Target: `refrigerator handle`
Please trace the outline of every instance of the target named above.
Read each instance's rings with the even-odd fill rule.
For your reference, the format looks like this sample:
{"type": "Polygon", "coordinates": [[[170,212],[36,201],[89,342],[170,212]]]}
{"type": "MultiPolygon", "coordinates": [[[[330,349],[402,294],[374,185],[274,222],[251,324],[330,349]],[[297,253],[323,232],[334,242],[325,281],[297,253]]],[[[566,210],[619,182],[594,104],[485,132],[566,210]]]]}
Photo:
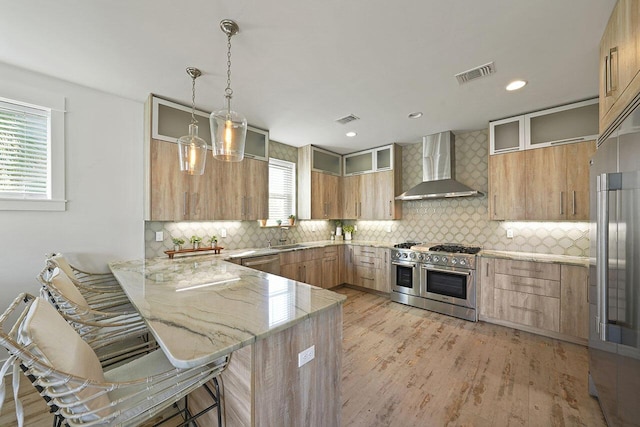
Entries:
{"type": "Polygon", "coordinates": [[[607,337],[608,305],[608,288],[607,284],[609,255],[608,252],[609,246],[608,242],[609,234],[609,215],[608,208],[609,204],[608,183],[608,175],[605,173],[597,177],[597,210],[596,225],[597,229],[596,244],[596,250],[597,302],[596,331],[597,330],[601,340],[606,341],[607,337]]]}

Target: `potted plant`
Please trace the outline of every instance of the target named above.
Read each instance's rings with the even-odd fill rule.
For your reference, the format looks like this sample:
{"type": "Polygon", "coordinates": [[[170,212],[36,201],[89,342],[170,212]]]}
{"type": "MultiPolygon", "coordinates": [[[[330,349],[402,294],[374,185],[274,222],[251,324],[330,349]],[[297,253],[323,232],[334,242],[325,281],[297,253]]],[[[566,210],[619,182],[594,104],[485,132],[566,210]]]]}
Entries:
{"type": "Polygon", "coordinates": [[[185,240],[181,238],[172,237],[172,241],[174,245],[174,250],[177,251],[182,250],[185,240]]]}
{"type": "Polygon", "coordinates": [[[193,235],[192,237],[191,235],[190,241],[193,247],[193,249],[199,249],[200,245],[202,241],[202,238],[195,235],[193,235]]]}
{"type": "Polygon", "coordinates": [[[212,248],[218,247],[217,246],[217,241],[218,243],[217,236],[214,235],[210,237],[209,241],[210,243],[212,248]]]}
{"type": "Polygon", "coordinates": [[[292,214],[293,215],[289,215],[288,219],[289,221],[289,225],[293,226],[295,224],[296,216],[292,214]]]}
{"type": "Polygon", "coordinates": [[[352,240],[352,234],[355,230],[355,227],[352,225],[346,225],[342,228],[345,234],[344,240],[352,240]]]}
{"type": "Polygon", "coordinates": [[[260,218],[259,223],[261,227],[265,227],[267,223],[267,220],[265,219],[261,219],[260,218]]]}
{"type": "Polygon", "coordinates": [[[335,223],[335,228],[336,226],[335,232],[335,236],[338,237],[342,235],[342,231],[343,231],[342,227],[342,223],[340,220],[336,220],[335,223]]]}

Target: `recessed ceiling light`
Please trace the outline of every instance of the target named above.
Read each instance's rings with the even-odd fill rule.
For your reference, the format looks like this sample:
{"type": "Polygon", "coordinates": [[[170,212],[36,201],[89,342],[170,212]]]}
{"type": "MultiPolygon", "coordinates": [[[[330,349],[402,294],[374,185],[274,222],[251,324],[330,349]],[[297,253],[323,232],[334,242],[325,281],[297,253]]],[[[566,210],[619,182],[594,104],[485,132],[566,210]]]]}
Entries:
{"type": "Polygon", "coordinates": [[[351,132],[347,132],[346,135],[348,137],[354,137],[358,134],[356,132],[350,131],[351,132]]]}
{"type": "Polygon", "coordinates": [[[527,83],[526,81],[520,80],[516,80],[511,82],[506,86],[506,90],[509,91],[514,91],[520,89],[526,85],[527,83]]]}
{"type": "Polygon", "coordinates": [[[413,112],[408,115],[408,118],[412,119],[416,119],[422,117],[423,115],[423,113],[421,112],[413,112]]]}

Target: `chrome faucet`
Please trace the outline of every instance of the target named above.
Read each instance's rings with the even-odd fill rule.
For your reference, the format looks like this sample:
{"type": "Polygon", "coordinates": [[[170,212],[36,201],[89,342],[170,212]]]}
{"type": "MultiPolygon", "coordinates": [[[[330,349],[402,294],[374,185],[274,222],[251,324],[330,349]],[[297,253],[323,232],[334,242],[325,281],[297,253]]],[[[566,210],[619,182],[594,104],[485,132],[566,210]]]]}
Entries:
{"type": "Polygon", "coordinates": [[[268,248],[272,248],[272,246],[271,239],[269,239],[267,240],[268,244],[268,248]]]}

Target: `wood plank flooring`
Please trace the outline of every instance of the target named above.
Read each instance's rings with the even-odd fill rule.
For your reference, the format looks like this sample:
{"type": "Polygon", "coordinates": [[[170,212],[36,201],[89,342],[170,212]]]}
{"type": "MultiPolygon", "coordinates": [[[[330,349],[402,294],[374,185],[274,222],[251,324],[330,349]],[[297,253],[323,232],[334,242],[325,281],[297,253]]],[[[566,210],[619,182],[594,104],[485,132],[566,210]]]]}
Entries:
{"type": "Polygon", "coordinates": [[[482,322],[473,323],[391,302],[386,298],[345,287],[333,290],[348,296],[344,306],[343,378],[342,391],[343,401],[342,424],[349,426],[606,426],[597,400],[589,396],[587,390],[588,355],[585,347],[482,322]]]}
{"type": "MultiPolygon", "coordinates": [[[[587,390],[587,351],[585,347],[481,322],[473,323],[394,303],[383,297],[344,287],[333,289],[348,296],[344,306],[342,409],[342,425],[347,426],[579,426],[599,427],[606,426],[596,399],[589,397],[587,390]]],[[[23,379],[21,390],[22,400],[27,415],[25,426],[51,426],[51,417],[42,398],[33,392],[34,388],[23,379]]],[[[16,426],[10,385],[7,385],[7,397],[0,416],[0,426],[16,426]]]]}

